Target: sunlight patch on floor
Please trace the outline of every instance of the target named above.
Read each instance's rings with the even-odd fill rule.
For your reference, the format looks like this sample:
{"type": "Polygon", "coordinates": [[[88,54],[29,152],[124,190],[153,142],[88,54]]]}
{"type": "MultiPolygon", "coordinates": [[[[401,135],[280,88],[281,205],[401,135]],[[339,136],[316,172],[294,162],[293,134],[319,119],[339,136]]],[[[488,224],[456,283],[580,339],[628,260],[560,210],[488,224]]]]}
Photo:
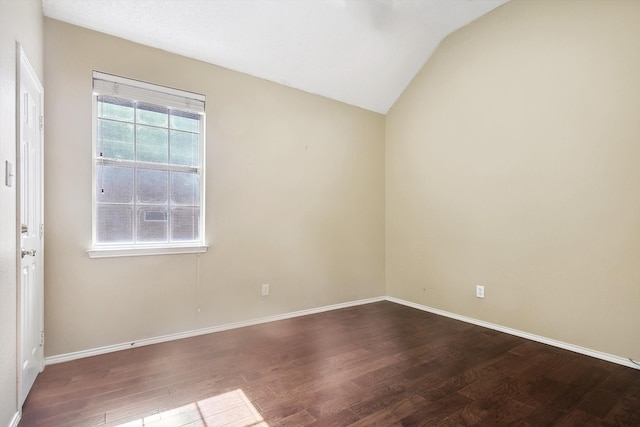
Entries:
{"type": "Polygon", "coordinates": [[[240,388],[232,391],[195,402],[173,409],[118,425],[117,427],[245,427],[269,427],[260,414],[240,388]]]}

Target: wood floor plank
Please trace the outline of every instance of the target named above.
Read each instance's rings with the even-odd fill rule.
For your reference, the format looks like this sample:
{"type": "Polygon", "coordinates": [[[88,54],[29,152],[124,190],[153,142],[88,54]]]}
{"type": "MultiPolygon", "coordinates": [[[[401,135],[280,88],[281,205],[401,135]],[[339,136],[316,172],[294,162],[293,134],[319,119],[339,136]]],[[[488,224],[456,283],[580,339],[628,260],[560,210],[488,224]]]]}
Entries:
{"type": "Polygon", "coordinates": [[[142,347],[49,366],[38,378],[25,403],[20,427],[131,427],[135,426],[170,427],[252,426],[257,427],[306,426],[500,426],[505,425],[640,426],[640,371],[389,302],[381,302],[142,347]]]}
{"type": "MultiPolygon", "coordinates": [[[[374,411],[367,414],[361,412],[357,414],[361,419],[352,424],[353,427],[378,426],[386,426],[399,423],[404,424],[403,420],[418,412],[420,409],[425,407],[427,403],[424,398],[418,395],[410,393],[404,393],[400,396],[386,400],[383,408],[374,411]]],[[[412,425],[410,423],[404,425],[412,425]]]]}
{"type": "Polygon", "coordinates": [[[444,418],[450,415],[451,413],[466,407],[472,403],[470,399],[457,393],[453,393],[434,401],[429,401],[426,405],[421,405],[418,409],[408,416],[402,419],[402,425],[417,426],[431,426],[439,422],[444,418]]]}
{"type": "Polygon", "coordinates": [[[444,426],[449,425],[502,426],[523,425],[522,420],[534,413],[534,409],[515,400],[506,398],[491,397],[472,401],[460,409],[454,412],[444,420],[434,422],[433,425],[444,426]]]}

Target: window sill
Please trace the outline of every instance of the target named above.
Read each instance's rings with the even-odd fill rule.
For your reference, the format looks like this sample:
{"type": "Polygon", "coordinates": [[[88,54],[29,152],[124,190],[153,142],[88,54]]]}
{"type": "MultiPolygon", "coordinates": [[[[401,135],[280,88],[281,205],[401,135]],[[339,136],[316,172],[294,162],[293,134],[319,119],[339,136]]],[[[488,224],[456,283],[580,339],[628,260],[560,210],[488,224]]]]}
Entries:
{"type": "Polygon", "coordinates": [[[208,245],[178,245],[176,246],[152,246],[130,247],[105,247],[88,249],[87,252],[90,258],[128,257],[133,256],[151,256],[156,255],[183,254],[204,253],[208,250],[208,245]]]}

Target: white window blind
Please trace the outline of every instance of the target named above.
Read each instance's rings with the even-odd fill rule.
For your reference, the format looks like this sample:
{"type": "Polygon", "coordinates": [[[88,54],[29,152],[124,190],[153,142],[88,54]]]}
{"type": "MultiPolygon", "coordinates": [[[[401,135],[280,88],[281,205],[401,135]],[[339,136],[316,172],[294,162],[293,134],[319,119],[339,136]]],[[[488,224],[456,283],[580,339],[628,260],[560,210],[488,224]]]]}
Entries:
{"type": "Polygon", "coordinates": [[[104,95],[150,103],[197,113],[204,113],[205,101],[204,95],[194,93],[134,80],[95,71],[93,73],[93,89],[95,94],[104,95]]]}
{"type": "Polygon", "coordinates": [[[94,196],[93,249],[124,249],[127,254],[137,254],[134,249],[165,248],[204,246],[203,186],[204,170],[204,115],[205,97],[201,95],[101,73],[93,72],[94,104],[94,196]]]}

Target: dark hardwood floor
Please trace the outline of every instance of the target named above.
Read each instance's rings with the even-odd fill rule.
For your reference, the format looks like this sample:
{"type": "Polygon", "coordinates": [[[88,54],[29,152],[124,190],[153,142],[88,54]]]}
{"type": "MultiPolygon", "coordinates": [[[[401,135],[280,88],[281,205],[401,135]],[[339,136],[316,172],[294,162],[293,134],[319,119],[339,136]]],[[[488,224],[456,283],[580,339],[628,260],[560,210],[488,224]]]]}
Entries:
{"type": "Polygon", "coordinates": [[[462,426],[470,425],[575,426],[640,426],[640,371],[388,302],[381,302],[107,354],[50,366],[39,376],[26,402],[20,426],[259,426],[462,426]]]}

